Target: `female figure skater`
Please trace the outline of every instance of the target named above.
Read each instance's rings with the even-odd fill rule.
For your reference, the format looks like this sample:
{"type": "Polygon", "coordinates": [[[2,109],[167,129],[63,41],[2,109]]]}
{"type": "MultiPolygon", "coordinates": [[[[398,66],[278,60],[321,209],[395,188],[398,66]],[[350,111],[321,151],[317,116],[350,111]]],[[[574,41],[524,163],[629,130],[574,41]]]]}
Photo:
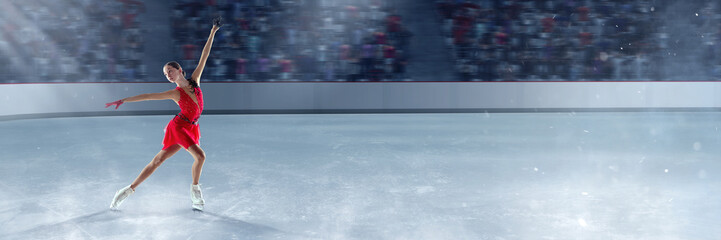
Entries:
{"type": "Polygon", "coordinates": [[[180,65],[176,62],[169,62],[164,65],[163,71],[168,81],[177,84],[176,88],[165,92],[144,94],[126,98],[106,104],[106,108],[114,105],[116,109],[123,103],[151,100],[162,100],[169,99],[175,101],[179,106],[181,110],[166,126],[162,149],[140,173],[138,177],[129,185],[117,191],[110,205],[110,209],[117,209],[128,196],[135,192],[136,187],[146,179],[167,159],[179,151],[183,147],[193,156],[191,195],[192,207],[198,210],[203,210],[204,202],[199,184],[199,179],[206,155],[199,145],[200,131],[199,133],[198,119],[203,109],[203,95],[199,86],[202,73],[211,49],[215,33],[221,27],[220,18],[213,19],[213,26],[198,63],[197,67],[189,79],[185,79],[185,73],[180,65]]]}

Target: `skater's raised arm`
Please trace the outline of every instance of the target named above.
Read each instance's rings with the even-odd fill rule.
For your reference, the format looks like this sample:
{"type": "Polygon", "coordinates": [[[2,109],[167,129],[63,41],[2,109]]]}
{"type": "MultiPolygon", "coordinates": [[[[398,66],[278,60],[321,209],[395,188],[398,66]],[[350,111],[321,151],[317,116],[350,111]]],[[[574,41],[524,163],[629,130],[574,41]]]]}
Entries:
{"type": "Polygon", "coordinates": [[[196,68],[190,78],[195,81],[199,86],[200,82],[200,79],[210,53],[215,34],[222,24],[221,23],[221,18],[219,17],[213,20],[213,26],[207,41],[202,51],[200,59],[196,68]]]}

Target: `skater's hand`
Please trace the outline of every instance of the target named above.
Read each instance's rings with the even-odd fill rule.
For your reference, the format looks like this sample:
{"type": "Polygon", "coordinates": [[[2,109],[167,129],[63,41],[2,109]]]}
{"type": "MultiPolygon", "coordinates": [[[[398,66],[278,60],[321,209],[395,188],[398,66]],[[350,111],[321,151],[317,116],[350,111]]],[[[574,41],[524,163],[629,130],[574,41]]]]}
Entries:
{"type": "Polygon", "coordinates": [[[115,109],[118,109],[120,105],[124,103],[125,102],[121,99],[122,100],[113,101],[115,102],[106,103],[106,107],[104,108],[107,108],[113,105],[115,105],[115,109]]]}
{"type": "Polygon", "coordinates": [[[213,19],[213,30],[217,30],[218,29],[223,25],[222,20],[222,18],[223,17],[219,16],[213,19]]]}

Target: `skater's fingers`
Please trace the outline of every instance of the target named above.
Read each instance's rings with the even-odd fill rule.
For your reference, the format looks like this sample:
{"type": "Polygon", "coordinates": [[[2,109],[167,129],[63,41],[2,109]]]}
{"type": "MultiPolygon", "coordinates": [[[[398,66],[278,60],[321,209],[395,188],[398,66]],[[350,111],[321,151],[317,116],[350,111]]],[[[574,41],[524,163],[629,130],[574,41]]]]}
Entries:
{"type": "Polygon", "coordinates": [[[223,17],[219,16],[213,19],[213,25],[219,27],[223,26],[222,25],[222,18],[223,17]]]}

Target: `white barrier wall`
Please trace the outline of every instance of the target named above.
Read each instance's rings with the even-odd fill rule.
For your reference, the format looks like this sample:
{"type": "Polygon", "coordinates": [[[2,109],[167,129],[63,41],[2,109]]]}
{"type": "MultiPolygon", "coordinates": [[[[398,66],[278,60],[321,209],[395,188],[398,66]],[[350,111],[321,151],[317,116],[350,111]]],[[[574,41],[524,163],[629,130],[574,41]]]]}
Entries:
{"type": "MultiPolygon", "coordinates": [[[[210,113],[297,112],[456,112],[473,111],[514,110],[575,109],[696,108],[721,108],[721,82],[363,82],[359,83],[345,82],[303,82],[245,83],[203,83],[202,87],[205,97],[205,111],[210,113]]],[[[65,83],[61,84],[0,84],[0,117],[14,116],[51,115],[63,116],[129,114],[177,111],[177,105],[170,100],[123,104],[119,110],[105,109],[103,103],[138,94],[164,91],[176,87],[171,83],[65,83]]]]}

